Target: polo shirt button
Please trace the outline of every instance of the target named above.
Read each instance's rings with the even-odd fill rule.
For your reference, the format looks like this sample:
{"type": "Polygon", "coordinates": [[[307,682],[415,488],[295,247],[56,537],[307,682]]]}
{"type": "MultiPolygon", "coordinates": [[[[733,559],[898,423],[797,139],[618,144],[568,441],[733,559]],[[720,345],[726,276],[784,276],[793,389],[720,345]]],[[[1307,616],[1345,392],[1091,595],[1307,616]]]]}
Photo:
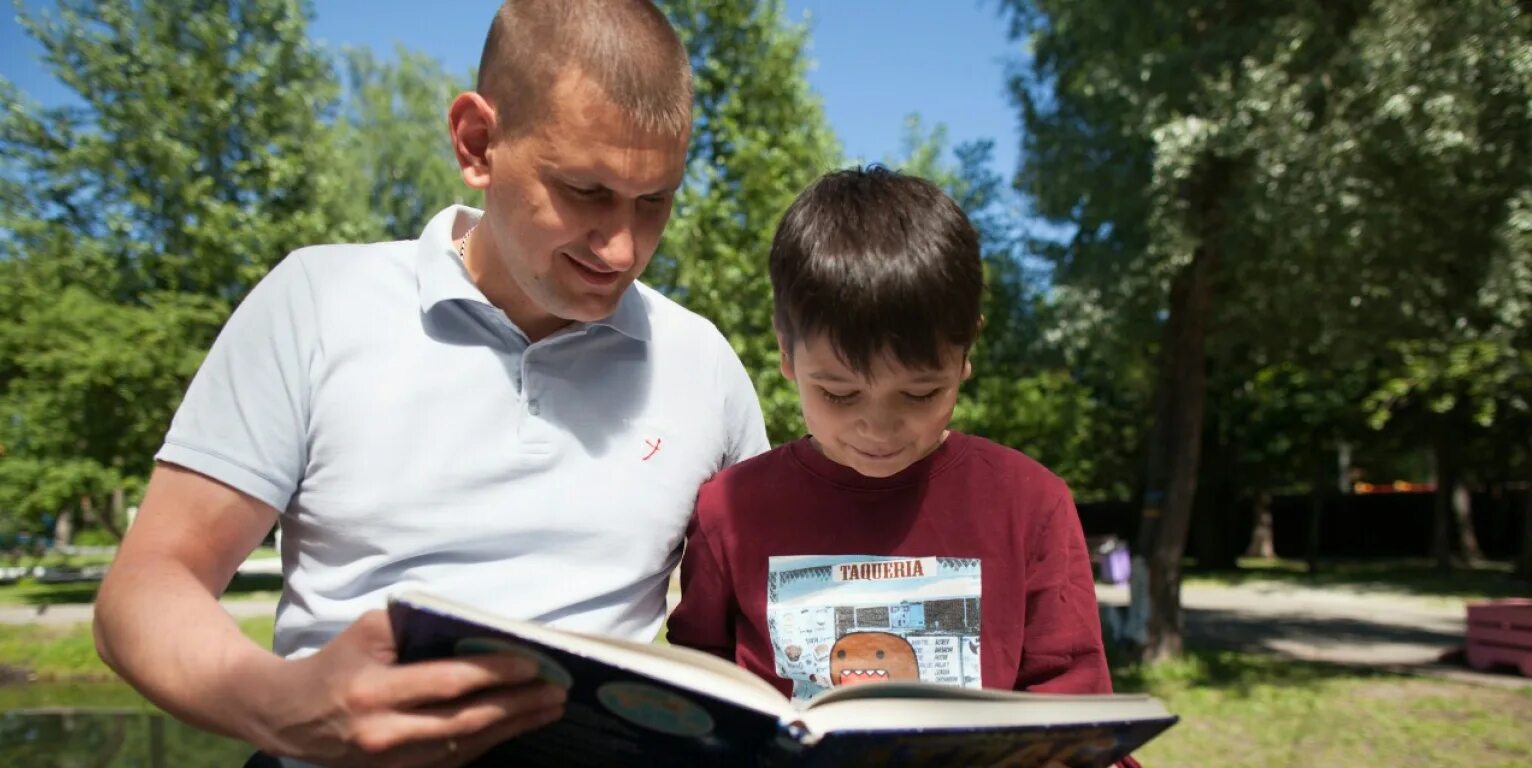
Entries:
{"type": "Polygon", "coordinates": [[[533,400],[528,403],[528,411],[531,415],[536,416],[540,415],[540,407],[538,401],[533,400]]]}

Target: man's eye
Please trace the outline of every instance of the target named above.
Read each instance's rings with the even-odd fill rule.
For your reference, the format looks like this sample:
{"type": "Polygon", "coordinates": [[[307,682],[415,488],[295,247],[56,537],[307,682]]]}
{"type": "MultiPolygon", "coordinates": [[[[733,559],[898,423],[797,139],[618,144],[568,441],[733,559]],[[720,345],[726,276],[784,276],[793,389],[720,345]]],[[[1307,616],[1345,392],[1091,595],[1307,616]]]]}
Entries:
{"type": "Polygon", "coordinates": [[[656,195],[646,195],[641,197],[640,200],[647,204],[658,205],[665,203],[668,197],[666,194],[658,194],[656,195]]]}
{"type": "Polygon", "coordinates": [[[853,392],[842,394],[838,394],[825,389],[821,389],[822,394],[828,402],[839,405],[849,404],[855,400],[857,396],[857,392],[853,392]]]}
{"type": "Polygon", "coordinates": [[[567,185],[567,189],[573,194],[578,197],[585,198],[593,198],[598,196],[602,190],[598,187],[588,188],[584,188],[571,185],[567,185]]]}

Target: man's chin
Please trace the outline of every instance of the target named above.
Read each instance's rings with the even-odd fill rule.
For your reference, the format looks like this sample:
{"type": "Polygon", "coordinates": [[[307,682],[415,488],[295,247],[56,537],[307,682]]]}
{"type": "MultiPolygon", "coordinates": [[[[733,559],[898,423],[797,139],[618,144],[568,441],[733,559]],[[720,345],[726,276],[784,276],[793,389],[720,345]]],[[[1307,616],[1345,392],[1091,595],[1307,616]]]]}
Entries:
{"type": "Polygon", "coordinates": [[[562,309],[556,316],[569,321],[589,323],[604,320],[612,316],[620,304],[622,290],[617,290],[612,296],[594,296],[586,295],[577,297],[572,300],[566,300],[562,309]]]}

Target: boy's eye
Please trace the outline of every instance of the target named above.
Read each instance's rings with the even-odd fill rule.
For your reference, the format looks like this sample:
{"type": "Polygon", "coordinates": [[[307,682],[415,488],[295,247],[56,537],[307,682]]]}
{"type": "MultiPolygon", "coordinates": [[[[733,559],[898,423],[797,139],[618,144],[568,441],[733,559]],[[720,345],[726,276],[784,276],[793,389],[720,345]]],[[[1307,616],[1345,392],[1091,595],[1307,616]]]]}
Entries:
{"type": "Polygon", "coordinates": [[[853,402],[856,398],[858,393],[854,391],[848,393],[840,394],[821,388],[821,392],[824,398],[832,404],[843,405],[853,402]]]}
{"type": "Polygon", "coordinates": [[[932,399],[941,392],[941,388],[937,388],[924,393],[905,393],[906,397],[912,400],[922,402],[928,401],[932,399]]]}

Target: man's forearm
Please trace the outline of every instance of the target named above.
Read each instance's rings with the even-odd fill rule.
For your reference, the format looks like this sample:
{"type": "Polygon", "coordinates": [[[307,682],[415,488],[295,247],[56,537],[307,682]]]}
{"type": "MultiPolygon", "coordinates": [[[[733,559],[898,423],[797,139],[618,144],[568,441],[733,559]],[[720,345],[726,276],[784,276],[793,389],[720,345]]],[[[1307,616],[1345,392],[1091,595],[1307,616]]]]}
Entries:
{"type": "Polygon", "coordinates": [[[285,662],[246,637],[210,591],[185,568],[165,562],[116,567],[102,587],[95,609],[94,630],[97,650],[108,665],[154,703],[177,718],[200,728],[252,741],[265,695],[263,682],[268,683],[285,662]]]}

